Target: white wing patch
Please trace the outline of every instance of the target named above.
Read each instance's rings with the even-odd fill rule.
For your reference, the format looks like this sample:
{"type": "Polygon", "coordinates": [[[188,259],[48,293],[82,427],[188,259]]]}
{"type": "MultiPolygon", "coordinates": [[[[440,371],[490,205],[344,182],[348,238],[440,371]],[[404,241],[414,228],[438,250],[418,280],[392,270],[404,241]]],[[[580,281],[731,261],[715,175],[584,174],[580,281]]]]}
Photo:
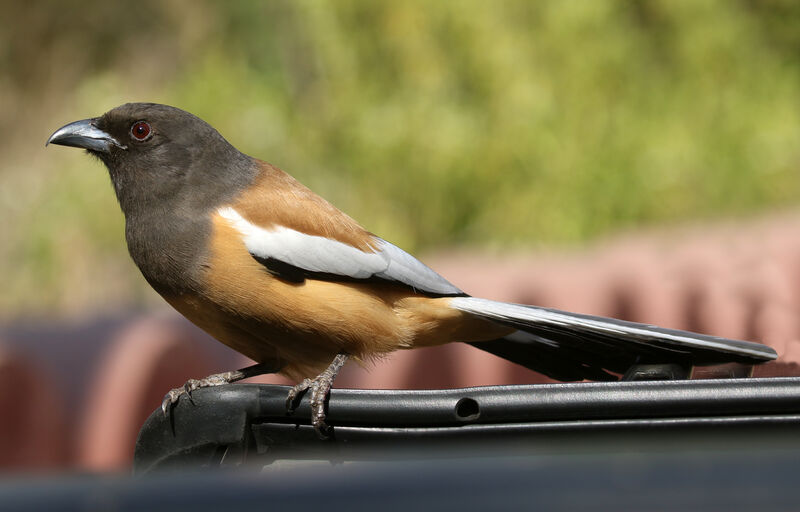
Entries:
{"type": "Polygon", "coordinates": [[[277,226],[267,229],[252,224],[231,207],[218,208],[219,215],[226,219],[242,236],[246,247],[252,255],[265,259],[275,259],[307,271],[324,273],[359,279],[377,277],[400,282],[420,291],[446,295],[460,294],[461,291],[414,257],[382,239],[374,237],[376,252],[366,252],[344,243],[324,237],[306,234],[283,226],[277,226]]]}

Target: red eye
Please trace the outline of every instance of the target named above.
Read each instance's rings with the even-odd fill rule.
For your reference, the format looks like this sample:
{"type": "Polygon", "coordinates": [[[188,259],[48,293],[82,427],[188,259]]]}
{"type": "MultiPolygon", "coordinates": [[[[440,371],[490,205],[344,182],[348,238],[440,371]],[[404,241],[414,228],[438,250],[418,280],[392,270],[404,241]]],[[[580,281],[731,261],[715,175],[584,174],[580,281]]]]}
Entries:
{"type": "Polygon", "coordinates": [[[131,133],[134,138],[141,141],[146,140],[151,134],[151,127],[147,122],[143,121],[138,121],[132,125],[131,129],[131,133]]]}

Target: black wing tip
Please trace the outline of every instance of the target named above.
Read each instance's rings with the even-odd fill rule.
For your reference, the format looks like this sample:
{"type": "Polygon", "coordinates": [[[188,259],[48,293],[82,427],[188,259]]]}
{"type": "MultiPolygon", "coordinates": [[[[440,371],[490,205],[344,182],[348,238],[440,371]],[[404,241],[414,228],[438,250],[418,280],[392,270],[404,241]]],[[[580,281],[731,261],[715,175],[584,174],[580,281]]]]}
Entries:
{"type": "Polygon", "coordinates": [[[761,354],[757,356],[764,362],[774,361],[778,359],[778,353],[771,347],[767,345],[758,343],[761,354]]]}
{"type": "MultiPolygon", "coordinates": [[[[725,355],[727,357],[716,362],[703,364],[723,364],[727,362],[743,362],[756,364],[772,361],[778,358],[777,352],[770,346],[757,342],[726,338],[684,330],[661,327],[655,325],[585,314],[569,312],[556,309],[537,306],[525,306],[531,308],[571,317],[609,324],[625,330],[630,329],[649,331],[655,334],[661,334],[678,338],[683,338],[683,342],[676,342],[675,347],[679,346],[691,352],[725,355]]],[[[649,336],[641,332],[642,336],[633,336],[643,341],[648,340],[649,336]]],[[[514,326],[537,334],[537,330],[531,330],[518,324],[514,326]]],[[[672,344],[666,339],[661,339],[660,342],[666,345],[672,344]]],[[[627,336],[633,334],[628,331],[627,336]]]]}

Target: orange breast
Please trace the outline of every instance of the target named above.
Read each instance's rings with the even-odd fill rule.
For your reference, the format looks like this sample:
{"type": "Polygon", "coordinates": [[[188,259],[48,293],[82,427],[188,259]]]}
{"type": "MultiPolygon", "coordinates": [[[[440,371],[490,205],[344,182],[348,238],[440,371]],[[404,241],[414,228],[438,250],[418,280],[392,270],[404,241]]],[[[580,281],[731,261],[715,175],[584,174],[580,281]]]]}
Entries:
{"type": "Polygon", "coordinates": [[[512,331],[505,327],[472,317],[449,307],[447,298],[431,298],[416,294],[406,286],[380,282],[332,281],[308,279],[301,283],[292,283],[275,277],[249,254],[238,232],[223,218],[215,213],[203,289],[194,294],[166,298],[174,307],[221,342],[259,362],[280,362],[284,367],[283,373],[295,379],[314,376],[326,367],[337,353],[344,351],[362,362],[398,349],[442,344],[452,341],[471,341],[497,338],[512,331]]]}

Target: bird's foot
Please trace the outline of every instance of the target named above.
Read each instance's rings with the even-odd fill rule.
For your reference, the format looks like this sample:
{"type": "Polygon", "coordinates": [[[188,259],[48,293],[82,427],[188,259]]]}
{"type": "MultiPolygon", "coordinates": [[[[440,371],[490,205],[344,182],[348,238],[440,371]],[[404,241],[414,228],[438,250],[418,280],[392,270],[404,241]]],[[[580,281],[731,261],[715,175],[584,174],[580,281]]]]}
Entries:
{"type": "Polygon", "coordinates": [[[292,387],[289,391],[286,400],[286,408],[288,413],[293,413],[296,407],[297,402],[308,389],[312,387],[312,380],[307,378],[301,382],[292,387]]]}
{"type": "Polygon", "coordinates": [[[187,395],[191,402],[191,392],[197,389],[222,385],[231,383],[257,375],[268,373],[272,373],[280,369],[275,364],[260,363],[249,367],[238,370],[211,375],[202,379],[189,379],[183,386],[170,390],[165,396],[161,405],[162,411],[166,417],[183,394],[187,395]]]}
{"type": "Polygon", "coordinates": [[[348,358],[347,354],[339,353],[325,371],[313,379],[306,379],[289,390],[286,401],[286,408],[289,413],[293,413],[297,401],[304,393],[310,389],[311,423],[320,438],[324,440],[330,438],[334,432],[332,428],[325,423],[327,404],[331,387],[337,374],[348,358]]]}
{"type": "Polygon", "coordinates": [[[168,415],[172,408],[178,401],[183,394],[186,394],[191,401],[191,394],[194,390],[207,387],[217,386],[230,383],[241,379],[240,375],[241,371],[237,370],[211,375],[202,379],[189,379],[183,386],[171,389],[165,396],[161,405],[161,409],[165,416],[168,415]]]}

